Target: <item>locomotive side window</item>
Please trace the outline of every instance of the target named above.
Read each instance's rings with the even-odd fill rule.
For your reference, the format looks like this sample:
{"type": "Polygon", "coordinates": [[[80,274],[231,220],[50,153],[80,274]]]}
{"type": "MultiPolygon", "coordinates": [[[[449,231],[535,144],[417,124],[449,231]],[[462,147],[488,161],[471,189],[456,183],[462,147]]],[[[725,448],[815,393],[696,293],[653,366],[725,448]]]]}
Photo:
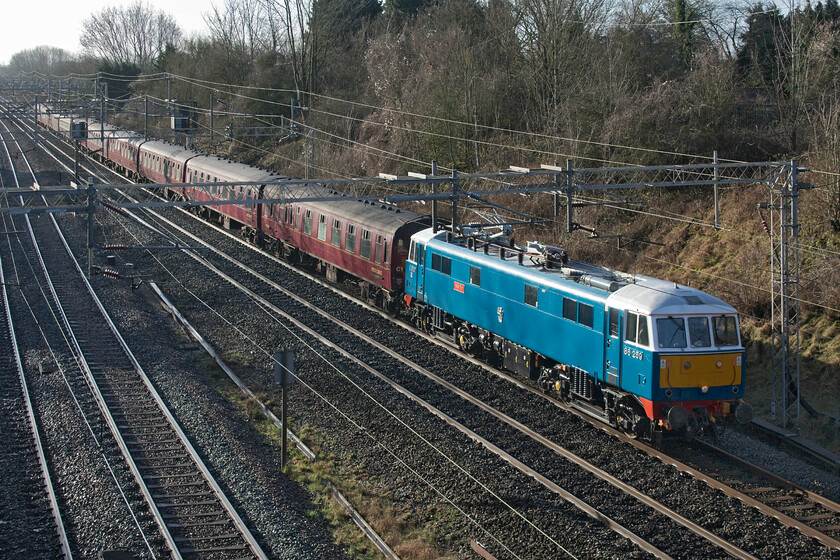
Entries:
{"type": "Polygon", "coordinates": [[[573,321],[577,321],[577,302],[568,298],[563,297],[563,308],[562,313],[564,318],[573,321]]]}
{"type": "Polygon", "coordinates": [[[656,324],[658,335],[658,342],[660,347],[665,348],[686,348],[686,337],[684,319],[681,317],[669,317],[667,318],[661,318],[657,319],[656,324]]]}
{"type": "Polygon", "coordinates": [[[433,252],[431,260],[431,266],[432,270],[438,271],[442,273],[447,275],[451,275],[451,259],[447,257],[442,256],[433,252]]]}
{"type": "Polygon", "coordinates": [[[481,287],[481,269],[477,267],[470,266],[470,284],[481,287]]]}
{"type": "Polygon", "coordinates": [[[415,241],[411,241],[410,246],[408,258],[409,261],[417,263],[417,244],[415,241]]]}
{"type": "Polygon", "coordinates": [[[639,318],[638,333],[638,337],[637,342],[639,345],[650,346],[650,341],[648,325],[647,317],[641,315],[639,318]]]}
{"type": "Polygon", "coordinates": [[[647,317],[631,312],[627,312],[626,339],[627,341],[636,343],[640,345],[648,346],[650,342],[648,328],[647,317]]]}
{"type": "Polygon", "coordinates": [[[317,236],[320,241],[326,241],[326,230],[327,226],[326,221],[326,217],[323,213],[319,217],[318,232],[317,236]]]}
{"type": "Polygon", "coordinates": [[[356,253],[356,225],[348,224],[346,233],[345,238],[345,249],[352,253],[356,253]]]}
{"type": "Polygon", "coordinates": [[[626,331],[626,340],[630,342],[637,342],[637,333],[638,315],[631,312],[627,312],[626,331]]]}
{"type": "Polygon", "coordinates": [[[369,230],[362,229],[362,237],[360,243],[360,254],[363,258],[370,259],[371,255],[371,234],[369,230]]]}
{"type": "Polygon", "coordinates": [[[706,317],[690,317],[688,320],[689,333],[692,348],[710,347],[711,343],[708,318],[706,317]]]}
{"type": "Polygon", "coordinates": [[[334,218],[332,226],[332,233],[331,242],[333,246],[340,247],[341,240],[340,239],[341,233],[341,229],[342,225],[340,220],[335,220],[334,218]]]}
{"type": "Polygon", "coordinates": [[[716,346],[735,346],[739,345],[739,339],[736,318],[733,316],[719,316],[712,319],[714,338],[716,346]]]}
{"type": "Polygon", "coordinates": [[[526,284],[525,283],[524,290],[524,300],[526,304],[534,307],[538,307],[538,287],[526,284]]]}
{"type": "Polygon", "coordinates": [[[312,214],[311,210],[307,209],[304,214],[303,227],[303,232],[307,235],[311,235],[312,229],[312,214]]]}
{"type": "Polygon", "coordinates": [[[592,329],[594,325],[594,311],[593,307],[587,304],[581,303],[579,305],[579,323],[592,329]]]}
{"type": "Polygon", "coordinates": [[[609,335],[616,337],[619,335],[619,309],[609,308],[609,335]]]}

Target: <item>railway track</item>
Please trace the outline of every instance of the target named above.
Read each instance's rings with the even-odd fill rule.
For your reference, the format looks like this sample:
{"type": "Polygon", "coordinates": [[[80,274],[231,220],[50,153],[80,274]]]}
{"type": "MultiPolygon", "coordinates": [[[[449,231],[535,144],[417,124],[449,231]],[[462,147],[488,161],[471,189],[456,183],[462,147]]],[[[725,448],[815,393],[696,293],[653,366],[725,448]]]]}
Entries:
{"type": "Polygon", "coordinates": [[[39,262],[66,336],[83,371],[89,388],[142,493],[173,556],[177,558],[267,558],[260,547],[206,467],[151,384],[86,279],[55,221],[51,219],[31,220],[27,218],[33,243],[33,260],[39,262]]]}
{"type": "MultiPolygon", "coordinates": [[[[250,296],[251,297],[255,297],[255,293],[251,293],[250,296]]],[[[476,438],[474,432],[472,436],[471,434],[470,437],[476,438]]],[[[513,458],[511,457],[507,457],[508,461],[509,461],[513,458]]],[[[732,551],[728,551],[728,553],[732,554],[732,551]]],[[[750,557],[748,556],[740,556],[743,557],[750,557]]],[[[533,475],[535,473],[531,473],[533,477],[533,475]]],[[[369,339],[367,342],[370,343],[369,339]]],[[[267,303],[263,303],[266,305],[267,305],[267,303]]],[[[734,554],[738,554],[737,552],[734,554]]],[[[277,310],[274,311],[277,312],[277,310]]],[[[743,553],[743,551],[740,552],[743,553]]],[[[276,291],[276,286],[275,289],[276,291]]]]}
{"type": "MultiPolygon", "coordinates": [[[[742,558],[754,558],[750,554],[717,537],[661,504],[584,460],[577,457],[518,422],[496,411],[491,407],[444,381],[426,369],[415,365],[414,371],[445,387],[482,411],[519,430],[527,436],[539,441],[542,445],[618,489],[632,496],[671,520],[677,520],[679,524],[724,550],[729,555],[742,558]]],[[[575,504],[590,516],[604,520],[612,529],[629,538],[644,550],[651,552],[661,557],[667,557],[667,553],[663,552],[600,512],[589,507],[585,502],[567,492],[561,487],[465,425],[455,421],[453,417],[412,393],[379,371],[374,371],[349,353],[343,353],[346,358],[357,360],[359,365],[390,385],[397,391],[408,396],[449,424],[455,426],[473,440],[480,442],[510,464],[515,465],[521,472],[539,480],[543,485],[575,504]]],[[[405,361],[404,357],[392,351],[364,334],[304,301],[267,278],[259,275],[238,264],[234,266],[257,278],[263,284],[270,286],[272,290],[283,294],[285,300],[279,303],[262,297],[257,293],[258,287],[249,288],[220,271],[218,265],[210,265],[201,257],[193,256],[241,290],[247,291],[248,297],[271,309],[299,328],[307,328],[309,335],[318,338],[326,345],[335,345],[333,335],[328,341],[279,308],[289,310],[288,298],[313,310],[326,320],[339,326],[365,343],[399,361],[405,361]]],[[[381,362],[368,347],[354,351],[354,354],[366,356],[365,362],[381,362]]],[[[384,370],[392,372],[399,367],[390,363],[384,370]]],[[[193,244],[199,242],[196,237],[184,241],[193,244]]],[[[178,226],[167,222],[170,231],[178,226]]],[[[360,344],[350,343],[348,347],[359,348],[360,344]]],[[[186,231],[180,230],[179,235],[189,235],[186,231]]],[[[155,227],[161,227],[160,219],[155,227]]],[[[223,256],[228,261],[233,262],[229,257],[223,256]]]]}
{"type": "Polygon", "coordinates": [[[698,440],[687,443],[677,449],[669,449],[669,456],[682,458],[683,462],[706,474],[721,484],[721,490],[729,496],[744,500],[743,496],[748,496],[754,506],[798,529],[807,535],[822,542],[827,546],[840,550],[840,504],[819,495],[721,449],[709,442],[698,440]]]}
{"type": "Polygon", "coordinates": [[[0,483],[0,493],[13,499],[12,503],[6,502],[0,515],[4,522],[0,530],[0,555],[14,556],[19,555],[73,559],[46,459],[45,453],[26,382],[8,299],[6,278],[0,258],[0,302],[2,306],[0,313],[0,413],[3,417],[3,428],[0,432],[0,446],[4,451],[0,461],[0,469],[4,474],[0,483]]]}

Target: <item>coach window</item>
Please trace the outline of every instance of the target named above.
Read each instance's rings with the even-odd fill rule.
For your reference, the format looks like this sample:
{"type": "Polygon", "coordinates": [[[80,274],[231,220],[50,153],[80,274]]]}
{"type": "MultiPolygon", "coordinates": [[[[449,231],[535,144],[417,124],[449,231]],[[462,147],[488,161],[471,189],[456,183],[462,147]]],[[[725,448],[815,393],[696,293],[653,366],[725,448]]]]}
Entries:
{"type": "Polygon", "coordinates": [[[303,227],[303,232],[307,235],[311,235],[312,229],[312,213],[310,209],[307,209],[304,214],[303,227]]]}
{"type": "Polygon", "coordinates": [[[331,241],[332,245],[337,246],[335,247],[340,247],[341,225],[342,225],[340,220],[335,220],[334,218],[332,226],[332,234],[331,241]]]}
{"type": "Polygon", "coordinates": [[[388,264],[390,260],[389,255],[390,242],[386,241],[384,243],[384,252],[383,263],[388,264]]]}
{"type": "Polygon", "coordinates": [[[480,287],[481,285],[481,269],[477,267],[470,266],[470,284],[480,287]]]}
{"type": "Polygon", "coordinates": [[[320,241],[326,241],[326,231],[327,229],[326,216],[322,214],[319,217],[318,234],[317,236],[320,241]]]}
{"type": "Polygon", "coordinates": [[[562,312],[564,318],[574,322],[578,321],[577,320],[577,301],[563,297],[563,308],[562,312]]]}
{"type": "Polygon", "coordinates": [[[579,323],[592,329],[594,325],[594,316],[593,307],[587,304],[581,303],[579,304],[578,319],[579,323]]]}
{"type": "Polygon", "coordinates": [[[371,255],[371,234],[369,230],[362,229],[362,237],[360,243],[360,254],[363,258],[370,259],[371,255]]]}
{"type": "Polygon", "coordinates": [[[356,225],[348,224],[346,233],[345,238],[345,250],[349,251],[355,254],[356,252],[356,225]]]}
{"type": "Polygon", "coordinates": [[[526,304],[534,307],[538,307],[538,287],[526,284],[525,283],[524,290],[524,300],[526,304]]]}
{"type": "Polygon", "coordinates": [[[383,244],[383,240],[381,235],[376,235],[375,258],[375,262],[382,263],[383,259],[384,248],[383,244]]]}

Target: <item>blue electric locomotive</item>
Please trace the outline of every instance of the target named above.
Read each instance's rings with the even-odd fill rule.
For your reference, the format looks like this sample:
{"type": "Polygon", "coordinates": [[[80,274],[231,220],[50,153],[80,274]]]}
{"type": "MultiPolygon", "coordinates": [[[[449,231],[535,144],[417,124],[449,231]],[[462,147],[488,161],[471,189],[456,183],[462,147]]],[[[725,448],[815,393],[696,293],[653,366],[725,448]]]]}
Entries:
{"type": "Polygon", "coordinates": [[[744,423],[752,418],[751,407],[742,400],[744,385],[742,370],[744,349],[740,340],[736,310],[722,301],[696,289],[640,275],[629,275],[567,259],[564,251],[533,242],[524,247],[515,245],[510,237],[459,236],[427,229],[413,235],[406,264],[405,302],[414,323],[428,331],[447,336],[469,354],[480,353],[506,369],[538,381],[542,387],[567,401],[572,399],[629,433],[657,438],[665,430],[697,431],[725,417],[735,416],[744,423]]]}

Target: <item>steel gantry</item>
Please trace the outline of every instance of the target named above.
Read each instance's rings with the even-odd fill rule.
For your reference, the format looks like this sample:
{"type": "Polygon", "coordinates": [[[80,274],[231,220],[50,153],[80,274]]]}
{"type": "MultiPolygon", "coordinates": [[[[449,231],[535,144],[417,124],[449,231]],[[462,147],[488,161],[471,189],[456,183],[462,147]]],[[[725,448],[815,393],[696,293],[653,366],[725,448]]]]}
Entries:
{"type": "Polygon", "coordinates": [[[800,274],[798,203],[801,189],[811,188],[809,184],[799,182],[798,175],[802,170],[797,167],[795,162],[791,162],[777,180],[769,184],[769,202],[759,204],[759,211],[770,241],[771,273],[771,301],[773,368],[773,400],[771,404],[771,416],[785,428],[795,427],[799,421],[803,402],[800,391],[800,274]],[[762,209],[769,212],[769,225],[763,214],[762,209]]]}

